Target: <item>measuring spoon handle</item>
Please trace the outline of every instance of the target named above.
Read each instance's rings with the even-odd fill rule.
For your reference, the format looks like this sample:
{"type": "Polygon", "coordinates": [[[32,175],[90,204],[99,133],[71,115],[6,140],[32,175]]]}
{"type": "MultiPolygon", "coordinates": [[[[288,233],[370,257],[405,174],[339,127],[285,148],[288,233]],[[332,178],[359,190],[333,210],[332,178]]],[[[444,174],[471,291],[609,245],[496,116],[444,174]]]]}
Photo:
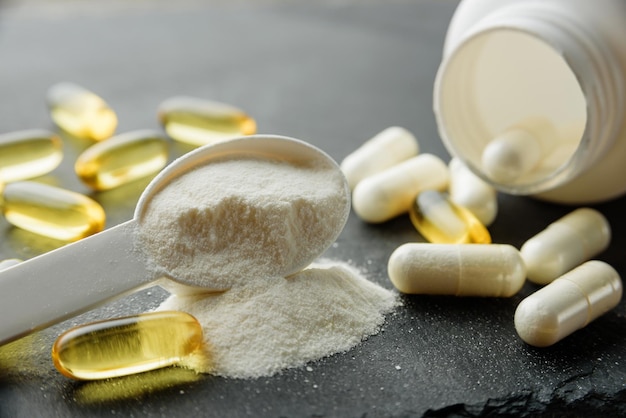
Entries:
{"type": "Polygon", "coordinates": [[[153,274],[147,271],[144,259],[133,247],[135,221],[132,220],[92,236],[16,265],[0,272],[0,345],[4,344],[38,330],[72,317],[146,285],[153,281],[153,274]]]}

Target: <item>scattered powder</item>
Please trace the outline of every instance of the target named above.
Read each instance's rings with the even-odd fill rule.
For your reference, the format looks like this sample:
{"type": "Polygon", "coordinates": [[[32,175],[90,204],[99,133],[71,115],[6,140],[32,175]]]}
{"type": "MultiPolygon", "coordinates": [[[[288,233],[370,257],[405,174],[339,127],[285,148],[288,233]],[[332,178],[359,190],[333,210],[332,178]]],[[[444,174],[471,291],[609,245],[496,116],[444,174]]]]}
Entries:
{"type": "Polygon", "coordinates": [[[162,310],[181,310],[194,315],[203,326],[205,342],[204,356],[191,357],[185,365],[202,372],[233,378],[252,378],[272,375],[284,369],[301,366],[310,361],[348,350],[369,336],[378,333],[386,315],[398,304],[396,294],[367,280],[354,268],[344,263],[328,262],[313,266],[287,278],[276,277],[270,280],[252,280],[245,286],[212,296],[171,296],[157,309],[162,310]]]}
{"type": "Polygon", "coordinates": [[[182,282],[212,289],[230,289],[218,294],[172,295],[158,309],[181,310],[193,315],[202,323],[206,343],[203,352],[186,360],[186,365],[202,372],[237,378],[268,376],[286,368],[301,366],[307,362],[350,349],[367,337],[378,332],[384,321],[384,315],[396,306],[397,299],[394,293],[368,281],[355,269],[342,262],[306,267],[334,242],[346,222],[349,211],[349,191],[345,179],[336,165],[320,153],[320,158],[304,165],[255,157],[225,158],[197,168],[174,180],[152,198],[139,222],[137,245],[150,259],[151,268],[158,274],[164,274],[182,282]]]}
{"type": "Polygon", "coordinates": [[[138,229],[139,245],[155,264],[154,269],[184,282],[214,289],[225,289],[245,283],[252,277],[262,278],[289,275],[306,267],[334,241],[345,223],[349,210],[349,197],[343,176],[336,167],[316,160],[310,166],[294,165],[286,162],[251,158],[217,160],[186,173],[172,182],[151,199],[138,229]]]}

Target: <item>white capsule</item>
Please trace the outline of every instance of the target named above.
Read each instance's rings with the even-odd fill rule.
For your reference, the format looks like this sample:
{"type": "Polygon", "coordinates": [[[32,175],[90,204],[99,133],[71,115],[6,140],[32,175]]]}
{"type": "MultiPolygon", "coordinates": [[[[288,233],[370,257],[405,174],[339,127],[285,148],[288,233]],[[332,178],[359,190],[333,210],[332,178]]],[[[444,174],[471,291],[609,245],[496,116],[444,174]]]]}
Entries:
{"type": "Polygon", "coordinates": [[[417,140],[413,134],[404,128],[394,126],[386,129],[367,141],[360,147],[346,157],[341,163],[341,168],[346,178],[351,189],[353,189],[362,179],[380,172],[401,162],[417,155],[419,151],[419,145],[417,140]]]}
{"type": "Polygon", "coordinates": [[[403,293],[418,294],[494,297],[510,297],[517,293],[525,282],[525,268],[519,252],[514,247],[504,244],[444,244],[410,243],[401,246],[392,253],[388,263],[388,274],[395,287],[403,293]]]}
{"type": "Polygon", "coordinates": [[[10,258],[12,259],[7,259],[0,261],[0,271],[8,268],[18,264],[22,262],[22,260],[15,258],[10,258]]]}
{"type": "Polygon", "coordinates": [[[519,304],[516,310],[514,319],[516,331],[522,340],[531,345],[539,347],[545,347],[554,344],[579,329],[584,327],[590,322],[617,306],[622,296],[622,283],[619,275],[610,265],[596,260],[587,262],[572,270],[526,298],[519,304]]]}
{"type": "Polygon", "coordinates": [[[497,200],[497,193],[494,187],[493,187],[473,173],[459,158],[452,158],[448,165],[450,172],[449,196],[451,201],[460,206],[464,207],[474,214],[485,226],[488,226],[494,221],[497,214],[498,207],[497,200]]]}
{"type": "Polygon", "coordinates": [[[568,271],[595,256],[608,247],[611,237],[611,231],[609,223],[601,213],[593,209],[587,208],[579,208],[551,224],[545,229],[524,243],[520,250],[527,267],[528,280],[538,284],[547,284],[568,271]]]}
{"type": "Polygon", "coordinates": [[[422,191],[428,189],[443,190],[448,186],[449,174],[446,164],[439,158],[431,154],[423,154],[412,158],[361,181],[354,190],[352,197],[353,208],[356,214],[366,222],[377,223],[384,222],[409,211],[415,197],[422,191]]]}
{"type": "Polygon", "coordinates": [[[529,132],[522,129],[512,129],[506,131],[501,135],[493,139],[485,148],[482,154],[482,166],[487,175],[495,182],[505,184],[509,184],[513,183],[521,177],[534,169],[542,158],[541,147],[535,137],[529,132]]]}

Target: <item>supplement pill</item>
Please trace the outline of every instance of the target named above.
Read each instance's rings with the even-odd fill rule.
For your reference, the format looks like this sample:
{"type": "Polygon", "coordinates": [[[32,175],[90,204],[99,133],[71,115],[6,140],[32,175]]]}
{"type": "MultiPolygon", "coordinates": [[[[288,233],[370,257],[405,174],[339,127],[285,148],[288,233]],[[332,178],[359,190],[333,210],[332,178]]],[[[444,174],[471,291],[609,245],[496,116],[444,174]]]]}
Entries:
{"type": "Polygon", "coordinates": [[[611,237],[611,231],[609,223],[601,213],[593,209],[587,208],[579,208],[551,224],[541,232],[524,243],[520,250],[527,267],[529,280],[538,284],[547,284],[568,271],[598,254],[608,247],[611,237]]]}
{"type": "Polygon", "coordinates": [[[164,129],[171,138],[177,141],[197,146],[213,143],[240,136],[252,135],[256,133],[256,123],[254,119],[238,108],[223,103],[185,96],[179,96],[168,99],[161,103],[158,110],[158,118],[164,129]]]}
{"type": "Polygon", "coordinates": [[[417,195],[409,213],[412,223],[424,238],[433,243],[457,244],[466,243],[474,243],[487,244],[491,243],[491,236],[483,224],[468,210],[451,202],[444,193],[432,190],[426,190],[417,195]]]}
{"type": "Polygon", "coordinates": [[[58,337],[52,348],[52,357],[55,367],[65,376],[76,379],[88,380],[112,378],[156,369],[174,365],[201,347],[203,339],[201,326],[195,318],[187,313],[174,311],[162,311],[96,322],[72,328],[58,337]]]}
{"type": "Polygon", "coordinates": [[[594,260],[586,262],[565,274],[521,301],[516,310],[514,319],[516,331],[522,340],[531,345],[538,347],[544,347],[552,345],[574,332],[618,305],[622,296],[622,283],[619,274],[610,266],[603,262],[594,260]]]}
{"type": "Polygon", "coordinates": [[[445,244],[409,243],[401,246],[392,253],[388,263],[388,274],[395,287],[401,292],[411,294],[499,297],[510,297],[517,293],[523,285],[526,277],[524,264],[518,251],[513,246],[502,244],[445,244]]]}
{"type": "Polygon", "coordinates": [[[104,100],[91,91],[72,83],[63,82],[54,85],[48,90],[47,99],[52,119],[58,127],[76,137],[98,141],[109,138],[114,133],[117,126],[117,116],[104,100]]]}
{"type": "Polygon", "coordinates": [[[489,226],[496,218],[498,207],[496,190],[490,185],[476,175],[458,158],[452,158],[448,165],[450,172],[449,197],[452,202],[467,209],[475,215],[485,226],[489,226]]]}
{"type": "Polygon", "coordinates": [[[22,262],[22,260],[14,258],[10,259],[7,259],[0,261],[0,271],[8,268],[18,264],[22,262]]]}
{"type": "Polygon", "coordinates": [[[51,132],[43,130],[26,130],[0,135],[0,181],[5,183],[28,179],[46,174],[55,169],[60,163],[63,157],[62,143],[59,137],[51,132]]]}
{"type": "Polygon", "coordinates": [[[413,134],[404,128],[394,126],[386,129],[367,141],[360,147],[345,158],[341,163],[340,167],[346,178],[351,189],[353,189],[363,179],[380,172],[401,162],[417,155],[419,151],[419,145],[417,140],[413,134]]]}
{"type": "Polygon", "coordinates": [[[366,222],[377,223],[384,222],[409,211],[417,194],[424,190],[430,189],[443,190],[448,186],[449,174],[446,164],[439,158],[431,154],[422,154],[407,160],[361,181],[355,188],[353,192],[353,207],[357,215],[366,222]]]}
{"type": "Polygon", "coordinates": [[[506,184],[512,183],[525,174],[531,171],[539,162],[542,157],[541,148],[534,137],[528,132],[520,129],[506,131],[503,135],[492,140],[485,148],[482,154],[482,162],[483,168],[487,175],[495,182],[506,184]]]}
{"type": "Polygon", "coordinates": [[[75,241],[103,230],[105,223],[105,213],[102,207],[98,203],[84,195],[63,189],[35,182],[24,181],[11,183],[5,186],[3,193],[2,211],[7,221],[15,226],[37,234],[65,241],[75,241]]]}
{"type": "Polygon", "coordinates": [[[168,157],[168,147],[166,139],[157,132],[142,130],[118,135],[102,142],[97,143],[85,150],[78,158],[75,164],[75,171],[81,181],[95,190],[108,190],[149,175],[156,173],[166,165],[168,157]]]}

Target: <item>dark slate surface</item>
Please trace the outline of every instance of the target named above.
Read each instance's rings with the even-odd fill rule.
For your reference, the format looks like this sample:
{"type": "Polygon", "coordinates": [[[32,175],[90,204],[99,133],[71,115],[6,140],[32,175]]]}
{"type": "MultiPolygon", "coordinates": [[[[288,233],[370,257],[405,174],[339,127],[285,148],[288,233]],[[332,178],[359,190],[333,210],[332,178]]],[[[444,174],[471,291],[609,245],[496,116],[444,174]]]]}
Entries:
{"type": "MultiPolygon", "coordinates": [[[[423,151],[449,158],[438,138],[431,108],[432,85],[447,24],[456,1],[422,0],[409,2],[322,2],[315,4],[288,2],[233,3],[157,2],[83,4],[79,2],[27,3],[0,11],[0,132],[51,126],[42,98],[49,84],[67,79],[84,85],[103,95],[120,115],[119,132],[142,128],[158,128],[154,111],[161,100],[180,93],[226,101],[248,110],[258,121],[260,132],[294,136],[319,146],[339,160],[376,133],[390,125],[401,125],[417,133],[423,151]]],[[[135,416],[316,416],[366,417],[409,416],[612,416],[626,414],[626,303],[550,349],[535,349],[524,344],[515,333],[512,314],[521,299],[536,289],[529,283],[512,299],[487,299],[415,296],[403,297],[404,306],[388,318],[384,330],[351,351],[315,362],[270,378],[235,380],[205,376],[174,368],[102,382],[74,382],[56,373],[48,354],[54,337],[72,324],[144,311],[158,305],[166,293],[155,287],[9,345],[0,348],[0,417],[135,416]]],[[[381,225],[366,225],[352,214],[344,231],[327,255],[368,269],[371,280],[391,289],[385,266],[390,253],[403,242],[422,241],[405,216],[381,225]]],[[[495,242],[517,245],[572,209],[522,197],[500,196],[500,216],[490,229],[495,242]]],[[[56,247],[60,244],[13,228],[0,219],[0,259],[17,256],[25,259],[56,247]]],[[[615,232],[612,247],[599,257],[625,273],[626,199],[596,206],[609,218],[615,232]]],[[[141,181],[116,190],[92,195],[106,207],[109,227],[130,218],[136,201],[146,183],[141,181]]],[[[88,144],[66,137],[66,157],[63,166],[41,180],[88,193],[72,174],[73,158],[88,144]]],[[[187,151],[186,147],[172,143],[172,157],[187,151]]]]}

